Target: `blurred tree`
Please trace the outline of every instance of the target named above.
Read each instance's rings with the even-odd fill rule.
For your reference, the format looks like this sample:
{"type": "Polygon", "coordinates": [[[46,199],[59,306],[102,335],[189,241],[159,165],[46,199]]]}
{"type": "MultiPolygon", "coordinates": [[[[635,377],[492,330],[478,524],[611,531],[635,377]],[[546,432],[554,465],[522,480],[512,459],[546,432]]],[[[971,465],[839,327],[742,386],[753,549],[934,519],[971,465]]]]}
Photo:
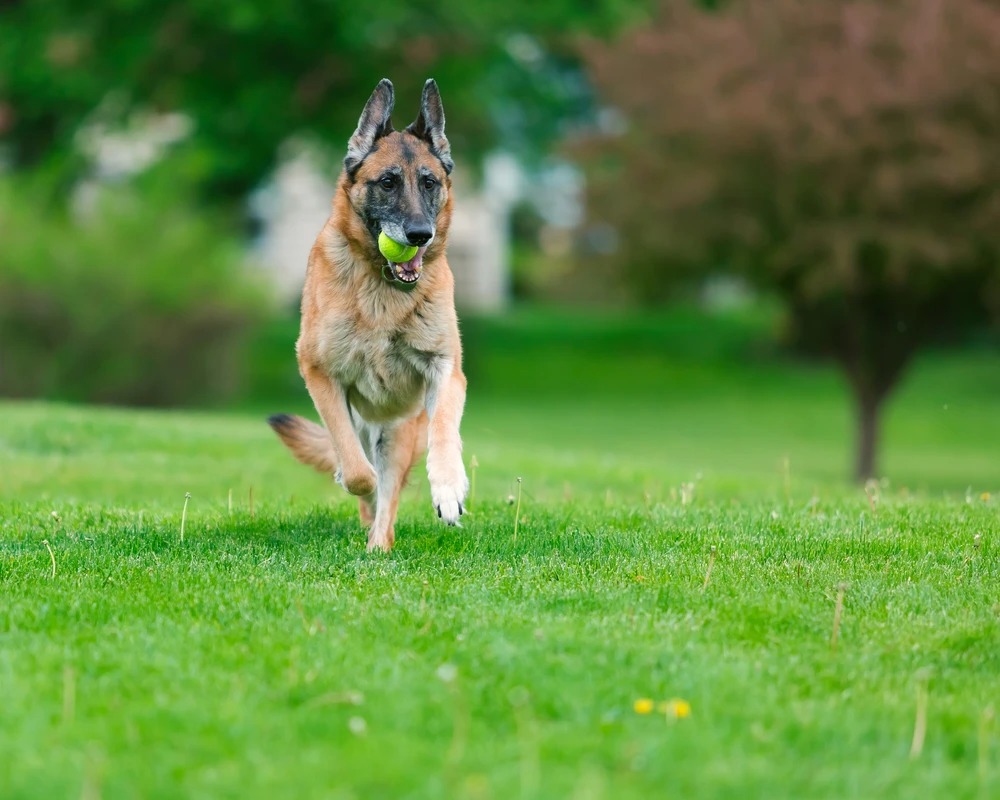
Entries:
{"type": "Polygon", "coordinates": [[[595,220],[619,228],[620,249],[601,263],[626,272],[640,298],[664,298],[673,278],[711,269],[737,270],[766,292],[777,292],[786,302],[793,342],[811,354],[833,358],[844,371],[856,400],[858,423],[856,475],[863,479],[873,476],[881,406],[917,351],[980,323],[998,306],[1000,227],[1000,4],[992,0],[829,0],[732,0],[716,13],[701,13],[685,1],[665,4],[656,24],[612,45],[590,41],[584,49],[599,90],[628,115],[632,126],[626,133],[579,146],[590,168],[590,209],[595,220]]]}
{"type": "Polygon", "coordinates": [[[497,130],[509,146],[542,140],[559,133],[558,119],[579,112],[590,98],[565,44],[574,33],[611,29],[641,14],[647,0],[597,0],[582,5],[568,0],[540,3],[529,0],[370,0],[360,3],[349,0],[228,0],[83,2],[79,0],[5,0],[0,3],[0,137],[8,143],[15,166],[54,160],[73,168],[73,138],[84,121],[123,122],[133,110],[182,111],[194,119],[194,130],[175,167],[216,197],[241,197],[271,167],[278,144],[292,134],[308,134],[342,147],[377,79],[388,76],[396,83],[400,117],[414,115],[424,78],[436,76],[445,94],[450,136],[463,153],[491,144],[497,130]],[[556,34],[552,53],[541,48],[531,34],[556,34]]]}

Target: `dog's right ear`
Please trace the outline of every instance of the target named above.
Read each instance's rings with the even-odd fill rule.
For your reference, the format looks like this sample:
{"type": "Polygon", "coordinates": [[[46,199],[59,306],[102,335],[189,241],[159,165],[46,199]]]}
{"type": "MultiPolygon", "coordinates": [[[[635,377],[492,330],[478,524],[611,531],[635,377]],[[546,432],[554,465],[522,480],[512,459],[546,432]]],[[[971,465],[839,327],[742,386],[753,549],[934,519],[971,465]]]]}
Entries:
{"type": "Polygon", "coordinates": [[[392,83],[387,79],[382,79],[367,102],[359,120],[358,127],[349,140],[348,149],[344,162],[346,170],[352,178],[364,159],[371,151],[378,139],[392,132],[391,114],[394,106],[394,91],[392,83]]]}

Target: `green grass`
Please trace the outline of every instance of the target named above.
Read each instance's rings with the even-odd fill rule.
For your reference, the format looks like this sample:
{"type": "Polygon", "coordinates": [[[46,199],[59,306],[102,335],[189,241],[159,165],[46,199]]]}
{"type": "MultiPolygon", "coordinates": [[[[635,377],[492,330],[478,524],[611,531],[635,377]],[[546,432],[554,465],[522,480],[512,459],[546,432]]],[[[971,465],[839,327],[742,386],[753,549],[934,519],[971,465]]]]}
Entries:
{"type": "MultiPolygon", "coordinates": [[[[752,335],[720,335],[690,348],[687,326],[558,322],[563,334],[516,319],[466,336],[472,361],[465,453],[480,462],[473,513],[461,530],[438,526],[421,470],[404,497],[392,556],[367,555],[353,505],[331,482],[290,461],[252,407],[240,412],[143,412],[33,404],[0,404],[0,798],[297,798],[996,797],[1000,792],[997,727],[981,729],[985,709],[1000,706],[1000,504],[979,494],[1000,489],[1000,374],[997,357],[982,353],[924,360],[887,410],[883,484],[873,502],[844,480],[850,457],[850,414],[836,375],[763,358],[752,335]],[[636,714],[632,703],[642,697],[690,701],[689,719],[636,714]],[[920,675],[928,675],[927,736],[920,756],[910,759],[920,675]],[[847,584],[837,652],[830,645],[837,587],[847,584]],[[519,475],[524,490],[517,540],[509,498],[519,475]],[[191,493],[182,543],[179,531],[185,492],[191,493]],[[682,503],[681,483],[694,483],[692,502],[682,503]],[[718,553],[703,591],[713,546],[718,553]]],[[[286,400],[267,410],[302,410],[302,396],[286,400]]]]}

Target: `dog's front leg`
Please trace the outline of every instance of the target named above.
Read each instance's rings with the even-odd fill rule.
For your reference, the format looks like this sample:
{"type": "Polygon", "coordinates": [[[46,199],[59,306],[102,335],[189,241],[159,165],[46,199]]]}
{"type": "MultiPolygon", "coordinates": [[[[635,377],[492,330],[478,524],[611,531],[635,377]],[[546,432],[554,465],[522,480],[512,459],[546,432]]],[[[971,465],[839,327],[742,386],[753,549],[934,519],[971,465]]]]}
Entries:
{"type": "Polygon", "coordinates": [[[339,466],[336,477],[337,482],[353,495],[367,497],[375,492],[377,484],[376,472],[365,455],[350,416],[347,398],[341,386],[330,378],[323,370],[308,364],[300,364],[301,369],[307,388],[322,419],[332,439],[339,466]]]}
{"type": "Polygon", "coordinates": [[[450,361],[428,388],[427,399],[427,409],[429,418],[427,467],[433,504],[440,518],[448,525],[457,525],[460,517],[464,512],[463,505],[469,486],[462,458],[462,444],[460,434],[460,425],[466,394],[466,380],[459,366],[450,361]]]}

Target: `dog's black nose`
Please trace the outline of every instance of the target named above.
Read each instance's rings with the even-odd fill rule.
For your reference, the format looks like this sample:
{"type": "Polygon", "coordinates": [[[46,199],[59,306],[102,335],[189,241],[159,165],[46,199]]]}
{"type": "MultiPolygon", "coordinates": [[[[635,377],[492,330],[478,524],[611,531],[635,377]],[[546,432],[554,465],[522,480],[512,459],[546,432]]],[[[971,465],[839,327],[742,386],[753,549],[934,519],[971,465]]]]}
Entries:
{"type": "Polygon", "coordinates": [[[433,235],[433,231],[422,227],[413,227],[415,228],[405,230],[406,237],[410,245],[420,247],[426,245],[433,235]]]}

